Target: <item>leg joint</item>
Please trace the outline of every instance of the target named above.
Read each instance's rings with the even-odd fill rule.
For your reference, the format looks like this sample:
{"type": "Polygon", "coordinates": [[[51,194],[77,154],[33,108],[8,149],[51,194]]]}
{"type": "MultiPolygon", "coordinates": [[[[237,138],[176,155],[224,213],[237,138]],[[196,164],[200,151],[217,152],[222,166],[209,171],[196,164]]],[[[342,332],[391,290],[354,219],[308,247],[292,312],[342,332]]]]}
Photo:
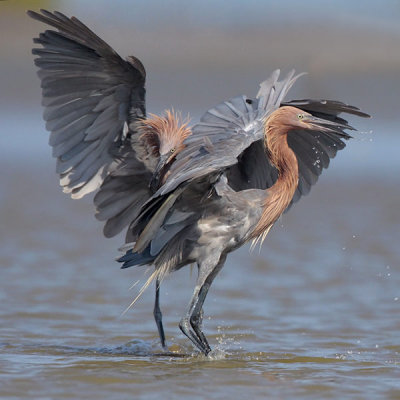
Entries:
{"type": "Polygon", "coordinates": [[[190,329],[190,325],[187,318],[182,318],[179,323],[179,327],[183,333],[187,334],[187,333],[190,329]]]}
{"type": "Polygon", "coordinates": [[[154,307],[153,314],[156,319],[158,318],[159,319],[163,318],[162,317],[162,313],[159,307],[154,307]]]}
{"type": "Polygon", "coordinates": [[[190,325],[193,327],[198,326],[200,322],[200,316],[197,314],[190,316],[190,325]]]}

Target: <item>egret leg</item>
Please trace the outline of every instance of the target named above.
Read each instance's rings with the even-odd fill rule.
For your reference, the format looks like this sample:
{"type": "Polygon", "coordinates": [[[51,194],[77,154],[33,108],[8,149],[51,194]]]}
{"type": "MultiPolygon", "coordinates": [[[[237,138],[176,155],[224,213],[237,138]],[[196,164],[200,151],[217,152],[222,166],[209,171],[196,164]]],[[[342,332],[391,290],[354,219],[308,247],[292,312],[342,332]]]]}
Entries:
{"type": "Polygon", "coordinates": [[[202,326],[203,322],[204,312],[203,308],[201,308],[199,316],[199,320],[198,325],[200,329],[201,330],[202,330],[202,326]]]}
{"type": "Polygon", "coordinates": [[[164,330],[162,322],[162,315],[159,303],[160,287],[160,282],[158,278],[156,280],[156,287],[155,302],[154,309],[153,313],[157,327],[161,343],[163,349],[166,349],[166,343],[164,330]]]}
{"type": "Polygon", "coordinates": [[[226,256],[222,256],[217,263],[209,264],[206,263],[199,266],[199,274],[193,294],[185,315],[180,322],[179,326],[182,331],[193,343],[196,347],[206,355],[210,353],[211,349],[205,335],[202,331],[201,327],[203,315],[203,305],[207,294],[213,280],[225,262],[226,256]]]}
{"type": "Polygon", "coordinates": [[[206,356],[211,350],[207,339],[202,330],[203,307],[202,307],[209,289],[211,283],[209,284],[205,284],[201,287],[198,298],[198,302],[196,305],[190,318],[190,323],[193,329],[199,340],[203,345],[206,351],[204,352],[206,356]]]}

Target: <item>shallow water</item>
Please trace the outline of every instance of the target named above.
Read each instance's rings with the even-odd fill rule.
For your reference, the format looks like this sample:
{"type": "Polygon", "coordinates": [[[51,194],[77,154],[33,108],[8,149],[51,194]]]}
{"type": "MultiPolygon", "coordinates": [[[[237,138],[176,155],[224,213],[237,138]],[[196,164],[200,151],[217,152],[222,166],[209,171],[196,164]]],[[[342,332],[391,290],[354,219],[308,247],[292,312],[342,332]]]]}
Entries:
{"type": "Polygon", "coordinates": [[[211,289],[205,305],[204,328],[214,352],[208,358],[198,354],[179,330],[178,323],[194,287],[195,271],[186,268],[167,278],[162,287],[161,303],[170,352],[163,355],[152,315],[154,288],[149,288],[133,308],[123,314],[150,272],[145,269],[120,270],[118,264],[112,261],[123,238],[108,240],[101,237],[101,225],[94,219],[91,201],[72,201],[60,192],[50,161],[18,169],[10,162],[4,163],[0,199],[2,245],[0,251],[0,394],[2,399],[46,399],[59,398],[82,399],[107,398],[174,399],[283,398],[377,398],[400,399],[400,311],[399,185],[358,178],[338,179],[337,175],[324,176],[316,187],[274,227],[260,251],[245,247],[232,254],[211,289]],[[139,279],[139,284],[128,290],[139,279]]]}

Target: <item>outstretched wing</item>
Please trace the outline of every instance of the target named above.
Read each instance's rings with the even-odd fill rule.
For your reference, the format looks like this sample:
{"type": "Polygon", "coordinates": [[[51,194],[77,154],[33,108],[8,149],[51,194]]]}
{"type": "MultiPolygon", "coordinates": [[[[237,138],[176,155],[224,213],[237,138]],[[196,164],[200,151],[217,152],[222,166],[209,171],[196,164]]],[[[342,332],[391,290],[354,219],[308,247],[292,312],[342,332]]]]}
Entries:
{"type": "MultiPolygon", "coordinates": [[[[295,81],[300,75],[295,76],[292,70],[282,81],[278,81],[280,71],[276,70],[267,81],[262,83],[257,99],[253,100],[244,96],[239,96],[220,104],[206,112],[198,124],[193,127],[193,135],[185,141],[186,148],[179,154],[171,167],[169,176],[166,182],[157,192],[155,196],[163,195],[173,190],[183,182],[188,182],[213,173],[217,174],[237,164],[240,157],[254,143],[263,139],[263,119],[279,106],[283,98],[295,81]]],[[[272,180],[270,171],[272,167],[267,160],[267,164],[263,165],[263,173],[268,179],[272,180]]],[[[253,146],[249,151],[254,151],[253,146]]]]}
{"type": "Polygon", "coordinates": [[[348,140],[352,137],[345,133],[342,129],[355,130],[347,122],[346,120],[338,116],[341,112],[362,117],[369,117],[369,115],[362,112],[357,108],[338,101],[324,100],[294,100],[280,104],[283,106],[291,106],[299,108],[317,117],[338,123],[337,133],[333,132],[322,132],[307,130],[293,130],[289,132],[287,138],[288,144],[294,152],[298,161],[299,173],[299,180],[297,188],[292,201],[286,211],[303,196],[309,193],[312,187],[317,181],[323,170],[329,167],[330,159],[335,157],[338,151],[344,148],[345,144],[344,140],[348,140]]]}
{"type": "Polygon", "coordinates": [[[64,192],[71,193],[72,198],[79,198],[97,189],[109,172],[109,168],[115,158],[121,144],[135,132],[135,121],[145,116],[145,70],[141,62],[134,57],[129,57],[126,62],[107,44],[75,17],[69,18],[59,12],[51,13],[41,9],[41,14],[28,10],[28,15],[57,29],[47,30],[33,41],[43,47],[33,49],[33,54],[37,56],[35,63],[39,68],[38,74],[41,80],[46,127],[51,133],[49,142],[53,149],[53,156],[57,158],[57,169],[64,192]]]}
{"type": "Polygon", "coordinates": [[[149,183],[152,177],[150,170],[146,168],[145,164],[138,160],[129,143],[128,145],[119,148],[118,157],[109,168],[110,172],[105,178],[94,198],[94,204],[96,207],[96,218],[101,221],[105,221],[103,232],[106,237],[113,237],[119,233],[135,219],[140,211],[142,205],[148,200],[152,193],[149,187],[149,183]]]}
{"type": "MultiPolygon", "coordinates": [[[[353,130],[346,120],[338,116],[341,112],[363,117],[370,117],[357,108],[338,101],[324,100],[312,100],[306,99],[283,102],[279,106],[292,106],[308,112],[317,117],[335,122],[339,125],[338,135],[333,132],[322,132],[306,130],[291,130],[288,135],[288,143],[296,155],[299,169],[299,182],[293,198],[287,210],[303,196],[308,194],[324,169],[328,168],[331,159],[335,157],[338,151],[345,147],[345,140],[352,137],[342,131],[345,129],[353,130]]],[[[278,172],[269,162],[266,156],[262,140],[258,140],[246,149],[238,159],[238,163],[229,168],[227,175],[230,186],[236,191],[255,188],[260,189],[267,189],[274,184],[278,176],[278,172]]]]}
{"type": "Polygon", "coordinates": [[[283,81],[278,81],[280,71],[275,71],[269,79],[262,83],[256,99],[250,99],[245,96],[236,97],[209,110],[193,128],[193,136],[185,142],[186,148],[177,158],[171,169],[167,181],[148,202],[138,219],[154,212],[153,207],[157,208],[158,201],[157,197],[167,195],[180,185],[187,184],[196,179],[204,177],[211,183],[222,170],[226,173],[229,185],[236,191],[250,189],[267,189],[275,183],[279,173],[266,156],[263,141],[263,121],[271,112],[284,105],[293,106],[307,111],[316,116],[338,123],[338,134],[325,132],[293,131],[288,134],[288,143],[297,156],[299,167],[299,181],[297,189],[289,207],[303,195],[308,194],[312,185],[316,182],[323,169],[328,167],[330,158],[334,157],[339,150],[345,147],[343,140],[352,137],[345,133],[342,129],[353,129],[338,114],[345,112],[363,117],[369,117],[357,108],[337,101],[317,100],[298,100],[284,103],[283,98],[298,77],[292,71],[283,81]]]}

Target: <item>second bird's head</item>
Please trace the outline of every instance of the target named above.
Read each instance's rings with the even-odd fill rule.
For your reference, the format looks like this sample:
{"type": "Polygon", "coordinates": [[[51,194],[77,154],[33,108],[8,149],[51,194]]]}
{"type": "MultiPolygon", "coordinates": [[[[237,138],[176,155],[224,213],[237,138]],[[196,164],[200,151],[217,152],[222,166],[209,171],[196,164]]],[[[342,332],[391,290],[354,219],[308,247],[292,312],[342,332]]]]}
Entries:
{"type": "Polygon", "coordinates": [[[142,135],[141,137],[148,149],[149,155],[155,162],[155,166],[152,179],[150,183],[150,187],[154,192],[164,182],[169,168],[175,157],[185,148],[184,141],[192,132],[188,125],[189,118],[182,119],[181,115],[172,111],[166,110],[163,116],[159,116],[152,114],[146,119],[141,122],[141,127],[142,135]]]}

